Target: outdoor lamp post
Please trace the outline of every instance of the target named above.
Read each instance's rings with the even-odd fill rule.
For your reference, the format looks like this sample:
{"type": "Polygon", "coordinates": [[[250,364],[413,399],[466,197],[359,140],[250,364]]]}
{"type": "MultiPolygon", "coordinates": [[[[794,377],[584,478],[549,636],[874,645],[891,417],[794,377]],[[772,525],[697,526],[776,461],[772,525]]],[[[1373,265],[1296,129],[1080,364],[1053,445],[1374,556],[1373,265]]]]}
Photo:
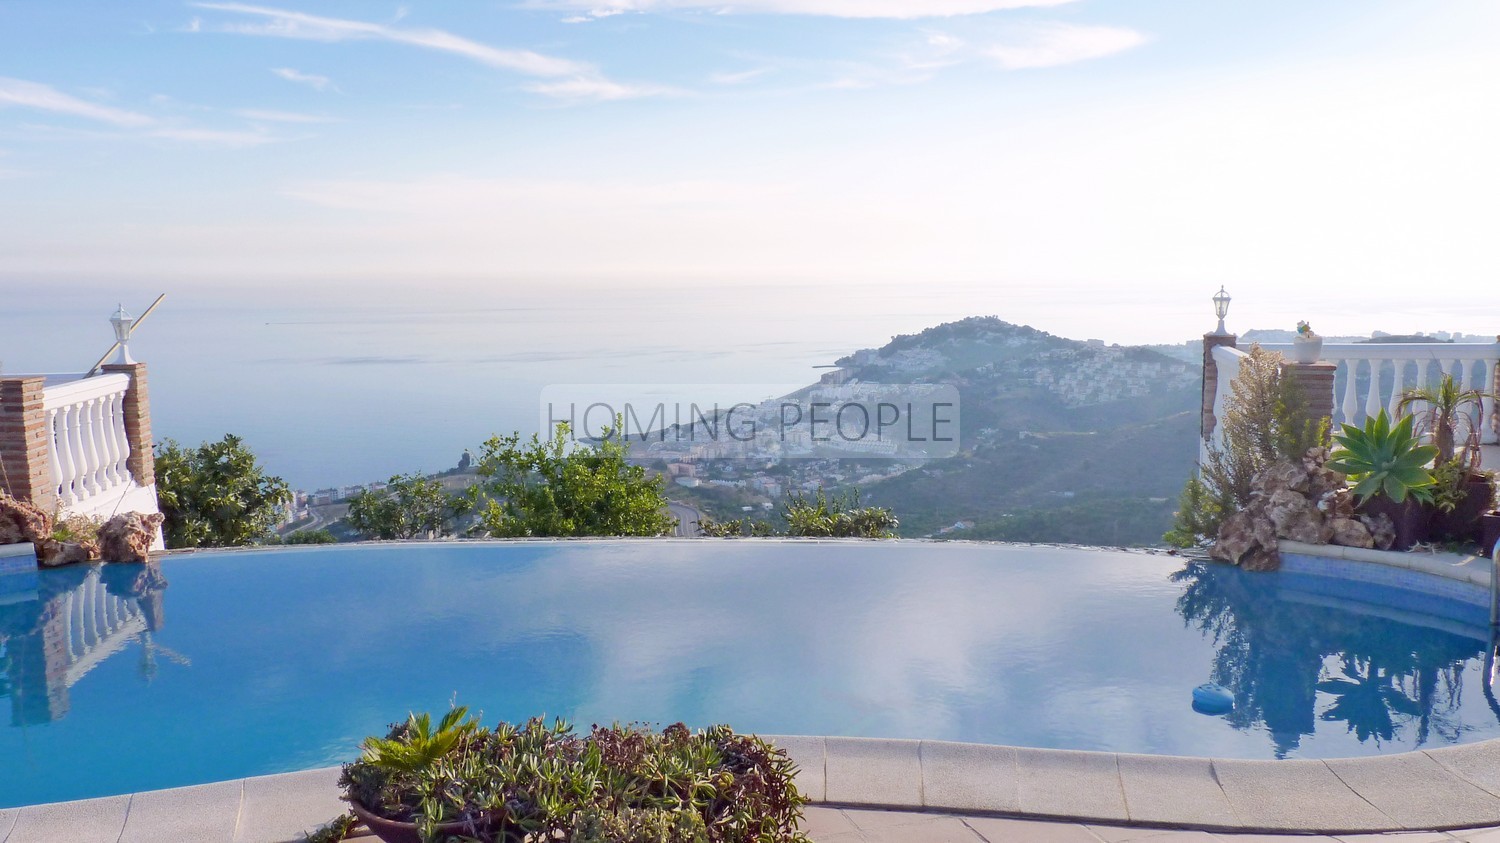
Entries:
{"type": "Polygon", "coordinates": [[[128,365],[136,363],[129,354],[128,343],[136,320],[126,311],[121,304],[110,319],[119,347],[119,353],[116,359],[116,364],[128,365]]]}
{"type": "Polygon", "coordinates": [[[1222,285],[1220,291],[1212,297],[1218,321],[1218,325],[1216,330],[1216,334],[1221,335],[1226,335],[1227,331],[1225,321],[1231,299],[1222,285]]]}

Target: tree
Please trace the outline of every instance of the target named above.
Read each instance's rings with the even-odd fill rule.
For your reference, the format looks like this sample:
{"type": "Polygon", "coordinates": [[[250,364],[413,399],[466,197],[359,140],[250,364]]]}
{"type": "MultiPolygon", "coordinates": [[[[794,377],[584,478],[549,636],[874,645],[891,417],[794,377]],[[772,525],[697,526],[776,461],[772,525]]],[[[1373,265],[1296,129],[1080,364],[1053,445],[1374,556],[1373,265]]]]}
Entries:
{"type": "Polygon", "coordinates": [[[491,535],[511,537],[659,536],[671,533],[677,522],[668,513],[661,476],[648,477],[644,467],[628,465],[618,419],[615,427],[605,431],[598,444],[578,444],[570,449],[567,423],[559,423],[545,443],[535,434],[525,443],[518,434],[493,437],[485,443],[476,469],[483,482],[473,492],[484,499],[479,510],[480,523],[491,535]]]}
{"type": "Polygon", "coordinates": [[[1177,547],[1190,547],[1202,540],[1215,538],[1224,519],[1250,505],[1255,476],[1277,462],[1299,462],[1310,449],[1329,445],[1330,419],[1313,417],[1309,414],[1308,401],[1295,380],[1284,373],[1282,355],[1253,345],[1241,364],[1218,422],[1223,445],[1209,444],[1206,460],[1186,483],[1173,528],[1162,539],[1177,547]]]}
{"type": "MultiPolygon", "coordinates": [[[[1469,433],[1473,433],[1473,417],[1482,412],[1484,399],[1495,397],[1478,389],[1460,389],[1452,374],[1444,374],[1438,384],[1407,388],[1402,394],[1397,406],[1397,414],[1409,411],[1413,405],[1426,405],[1416,418],[1420,431],[1430,434],[1432,443],[1439,451],[1434,464],[1442,465],[1455,459],[1456,439],[1462,418],[1469,433]]],[[[1469,464],[1469,455],[1465,453],[1465,469],[1469,464]]]]}
{"type": "Polygon", "coordinates": [[[417,474],[391,476],[386,490],[379,492],[362,491],[351,498],[346,521],[350,527],[366,536],[385,540],[439,537],[452,534],[454,519],[472,509],[472,502],[465,497],[448,494],[440,481],[417,474]]]}
{"type": "Polygon", "coordinates": [[[155,461],[158,501],[165,519],[163,528],[166,544],[172,548],[242,546],[267,538],[278,519],[277,507],[291,499],[287,484],[279,477],[266,474],[241,438],[228,433],[221,441],[203,443],[195,449],[184,448],[169,438],[156,446],[155,461]]]}

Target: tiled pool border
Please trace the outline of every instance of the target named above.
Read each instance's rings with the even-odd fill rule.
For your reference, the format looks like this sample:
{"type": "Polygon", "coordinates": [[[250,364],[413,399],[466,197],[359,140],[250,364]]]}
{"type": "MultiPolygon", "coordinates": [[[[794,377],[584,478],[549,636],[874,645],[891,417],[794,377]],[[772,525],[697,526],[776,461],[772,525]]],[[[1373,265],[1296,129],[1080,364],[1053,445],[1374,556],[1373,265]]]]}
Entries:
{"type": "MultiPolygon", "coordinates": [[[[828,737],[766,736],[785,749],[799,766],[798,786],[815,804],[937,811],[1221,831],[1341,834],[1442,830],[1500,825],[1500,740],[1385,756],[1324,760],[1239,760],[1042,749],[937,741],[828,737]]],[[[341,812],[336,785],[338,767],[157,791],[0,810],[0,843],[178,840],[219,840],[249,843],[292,841],[341,812]]],[[[1290,570],[1306,573],[1332,559],[1364,562],[1489,588],[1489,559],[1448,554],[1404,554],[1282,542],[1290,570]]],[[[1324,569],[1344,573],[1347,566],[1335,563],[1324,569]]],[[[1358,578],[1384,584],[1383,574],[1358,578]]]]}

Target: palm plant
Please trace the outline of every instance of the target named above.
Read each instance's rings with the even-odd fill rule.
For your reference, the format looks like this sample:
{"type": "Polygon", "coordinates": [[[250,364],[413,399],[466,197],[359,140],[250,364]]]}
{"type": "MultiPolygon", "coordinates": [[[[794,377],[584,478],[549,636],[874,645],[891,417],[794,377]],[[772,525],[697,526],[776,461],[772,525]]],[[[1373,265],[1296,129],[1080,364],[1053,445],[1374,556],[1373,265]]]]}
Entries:
{"type": "Polygon", "coordinates": [[[1382,492],[1395,503],[1403,503],[1409,496],[1420,502],[1431,503],[1434,478],[1427,466],[1439,452],[1436,446],[1419,444],[1413,432],[1413,416],[1405,416],[1393,426],[1383,409],[1376,417],[1367,419],[1363,428],[1345,427],[1342,432],[1334,437],[1340,447],[1332,453],[1326,467],[1346,475],[1354,485],[1352,490],[1363,502],[1382,492]]]}
{"type": "Polygon", "coordinates": [[[1426,404],[1426,409],[1420,414],[1421,430],[1431,436],[1432,443],[1438,450],[1436,462],[1441,465],[1454,459],[1459,420],[1468,418],[1469,411],[1482,412],[1484,400],[1495,396],[1477,389],[1460,389],[1452,374],[1445,374],[1435,386],[1430,384],[1406,389],[1397,405],[1397,413],[1403,412],[1415,404],[1426,404]]]}

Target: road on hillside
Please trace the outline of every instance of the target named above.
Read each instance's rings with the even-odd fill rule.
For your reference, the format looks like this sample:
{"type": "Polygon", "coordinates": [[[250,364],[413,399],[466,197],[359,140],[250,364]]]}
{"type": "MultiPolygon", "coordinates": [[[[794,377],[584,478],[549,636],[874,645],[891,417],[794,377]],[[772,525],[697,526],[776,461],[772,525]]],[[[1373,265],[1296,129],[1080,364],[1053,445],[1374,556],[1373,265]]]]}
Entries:
{"type": "Polygon", "coordinates": [[[668,505],[671,516],[679,521],[674,535],[678,536],[693,537],[700,535],[701,512],[686,504],[670,501],[668,505]]]}

